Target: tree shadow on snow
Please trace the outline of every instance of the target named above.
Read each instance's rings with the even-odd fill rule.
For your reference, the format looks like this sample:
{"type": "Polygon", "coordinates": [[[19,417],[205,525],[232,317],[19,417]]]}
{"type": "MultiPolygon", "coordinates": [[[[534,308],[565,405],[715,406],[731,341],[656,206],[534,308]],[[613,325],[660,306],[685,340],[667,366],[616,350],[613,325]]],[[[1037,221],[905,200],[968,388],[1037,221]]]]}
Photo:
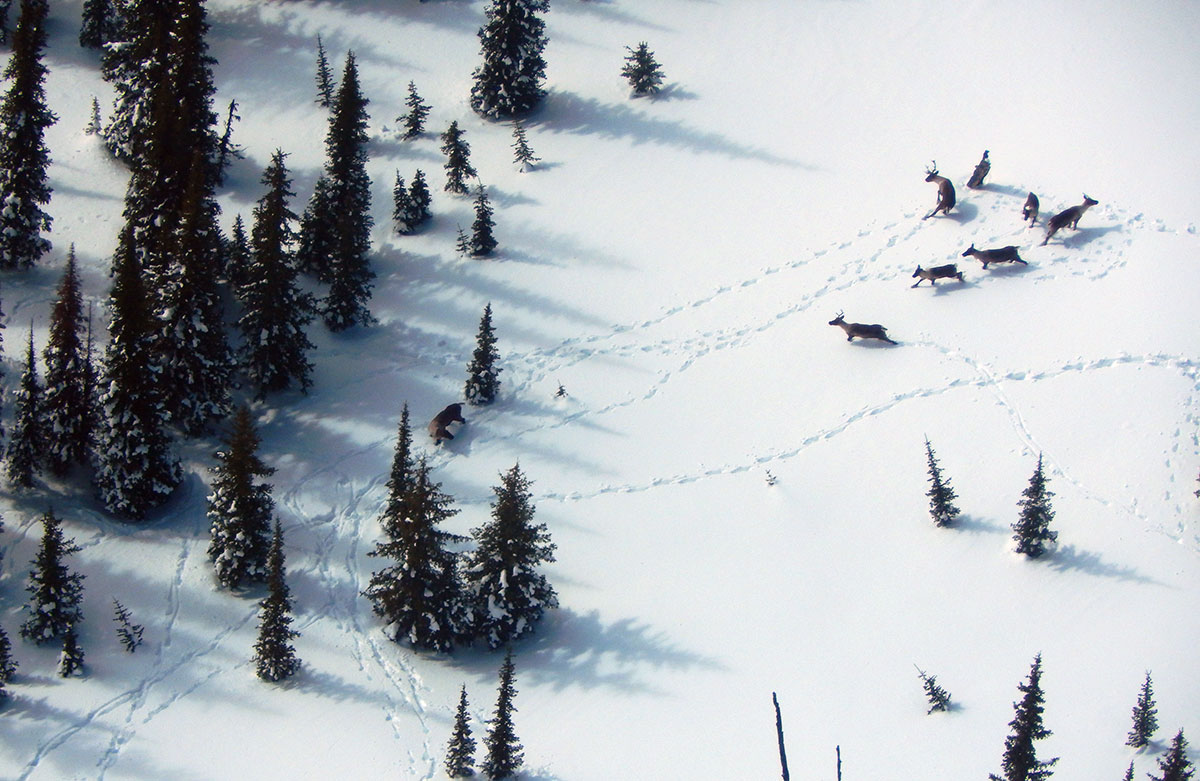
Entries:
{"type": "Polygon", "coordinates": [[[1100,554],[1081,550],[1072,545],[1060,545],[1047,555],[1047,563],[1053,568],[1065,571],[1076,570],[1095,576],[1113,578],[1125,581],[1149,584],[1162,585],[1159,581],[1141,574],[1134,568],[1106,562],[1100,554]]]}
{"type": "Polygon", "coordinates": [[[952,527],[961,531],[980,534],[985,533],[1008,533],[1012,529],[989,520],[968,515],[960,515],[956,520],[952,527]]]}

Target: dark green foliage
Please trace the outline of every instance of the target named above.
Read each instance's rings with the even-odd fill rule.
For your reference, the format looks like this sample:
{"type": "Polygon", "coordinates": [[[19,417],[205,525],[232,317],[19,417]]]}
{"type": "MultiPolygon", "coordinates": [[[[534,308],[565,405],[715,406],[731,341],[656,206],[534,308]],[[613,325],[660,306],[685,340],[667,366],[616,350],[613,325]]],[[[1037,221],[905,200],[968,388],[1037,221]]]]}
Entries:
{"type": "MultiPolygon", "coordinates": [[[[224,264],[225,276],[231,288],[237,293],[242,286],[246,283],[251,262],[251,248],[245,225],[241,214],[237,214],[231,230],[231,234],[225,248],[225,260],[224,264]]],[[[291,194],[290,189],[287,194],[291,194]]]]}
{"type": "Polygon", "coordinates": [[[1136,748],[1145,747],[1158,727],[1156,704],[1154,700],[1150,671],[1147,672],[1135,706],[1132,711],[1132,726],[1127,738],[1126,745],[1136,748]]]}
{"type": "Polygon", "coordinates": [[[952,708],[951,697],[945,688],[938,684],[936,676],[932,676],[917,668],[922,681],[924,690],[930,705],[927,715],[936,711],[947,712],[952,708]]]}
{"type": "Polygon", "coordinates": [[[50,242],[41,234],[50,230],[52,219],[43,209],[50,201],[51,193],[48,176],[49,152],[44,140],[45,131],[58,120],[46,106],[45,81],[48,71],[42,60],[47,44],[47,17],[50,9],[46,0],[22,0],[17,25],[12,38],[13,49],[2,75],[10,84],[0,103],[0,269],[15,270],[31,268],[50,248],[50,242]]]}
{"type": "Polygon", "coordinates": [[[393,191],[393,219],[396,231],[402,235],[410,235],[416,232],[419,227],[430,219],[430,208],[431,198],[422,170],[417,169],[411,187],[406,188],[404,180],[397,171],[393,191]]]}
{"type": "Polygon", "coordinates": [[[498,699],[493,717],[489,722],[489,728],[484,740],[486,748],[486,756],[481,769],[493,779],[511,778],[520,769],[523,762],[523,748],[516,736],[512,716],[517,709],[513,703],[516,692],[514,685],[514,665],[510,648],[500,669],[498,699]]]}
{"type": "Polygon", "coordinates": [[[207,516],[212,524],[208,556],[213,563],[218,583],[227,588],[237,587],[247,581],[260,582],[266,580],[273,508],[270,484],[257,481],[274,473],[274,469],[265,465],[257,455],[260,440],[247,407],[241,406],[235,412],[226,448],[215,453],[218,463],[212,470],[212,488],[207,500],[207,516]]]}
{"type": "Polygon", "coordinates": [[[32,326],[29,335],[25,370],[22,374],[14,406],[15,420],[5,455],[6,461],[5,470],[9,483],[17,488],[27,489],[33,486],[35,476],[41,472],[45,456],[46,432],[43,414],[43,389],[37,377],[36,359],[34,349],[32,326]]]}
{"type": "Polygon", "coordinates": [[[462,778],[475,776],[475,758],[476,742],[472,735],[469,721],[468,704],[465,686],[463,684],[456,713],[452,735],[447,747],[444,765],[447,775],[452,778],[462,778]]]}
{"type": "Polygon", "coordinates": [[[418,226],[427,222],[431,217],[430,207],[432,200],[423,172],[419,168],[414,175],[409,191],[409,200],[413,210],[413,218],[418,226]]]}
{"type": "Polygon", "coordinates": [[[1057,758],[1041,761],[1037,760],[1034,742],[1053,734],[1043,726],[1044,696],[1040,685],[1041,667],[1040,654],[1035,657],[1027,682],[1017,685],[1023,699],[1014,703],[1015,715],[1009,725],[1012,731],[1006,740],[1002,763],[1002,776],[991,775],[990,778],[1002,781],[1042,781],[1052,775],[1051,767],[1057,762],[1057,758]]]}
{"type": "Polygon", "coordinates": [[[378,521],[387,539],[396,539],[403,535],[404,531],[401,521],[404,515],[404,503],[413,485],[415,470],[410,419],[408,406],[406,401],[402,407],[393,458],[387,484],[388,496],[384,510],[378,521]]]}
{"type": "Polygon", "coordinates": [[[495,498],[491,506],[491,522],[471,531],[478,547],[469,557],[463,576],[472,601],[474,631],[494,649],[532,633],[546,610],[558,605],[556,592],[539,570],[541,563],[554,561],[555,548],[545,524],[534,522],[535,509],[531,501],[530,482],[517,464],[501,476],[501,483],[493,488],[495,498]]]}
{"type": "Polygon", "coordinates": [[[97,135],[102,132],[103,124],[101,117],[99,103],[97,98],[93,96],[89,122],[85,127],[85,134],[90,135],[97,135]]]}
{"type": "Polygon", "coordinates": [[[293,622],[289,588],[286,583],[285,560],[281,525],[275,521],[267,568],[268,595],[260,602],[259,632],[253,659],[258,677],[266,681],[277,682],[289,677],[299,670],[300,663],[290,642],[300,634],[290,626],[293,622]]]}
{"type": "Polygon", "coordinates": [[[7,685],[12,679],[18,666],[11,653],[12,649],[11,642],[5,630],[0,625],[0,704],[8,697],[7,685]]]}
{"type": "Polygon", "coordinates": [[[244,149],[232,141],[233,123],[242,119],[237,112],[237,100],[231,100],[227,111],[227,115],[223,133],[217,145],[217,155],[215,167],[217,185],[224,183],[228,167],[234,159],[245,159],[244,149]]]}
{"type": "Polygon", "coordinates": [[[332,278],[331,258],[334,251],[334,233],[331,193],[332,184],[327,175],[321,175],[314,184],[313,193],[300,221],[299,241],[296,254],[297,266],[302,272],[314,276],[321,282],[328,283],[332,278]]]}
{"type": "Polygon", "coordinates": [[[478,187],[475,203],[475,219],[472,225],[471,244],[470,254],[475,258],[489,256],[495,249],[497,244],[494,234],[495,223],[493,219],[494,211],[491,206],[484,187],[481,183],[478,187]]]}
{"type": "Polygon", "coordinates": [[[451,651],[467,624],[456,553],[446,547],[464,538],[438,529],[438,525],[459,512],[449,506],[452,500],[430,477],[428,464],[421,458],[403,495],[390,497],[380,524],[385,536],[370,554],[396,562],[373,574],[364,595],[371,600],[375,613],[386,622],[385,633],[395,641],[405,640],[416,647],[437,651],[451,651]]]}
{"type": "Polygon", "coordinates": [[[1171,745],[1165,753],[1158,761],[1160,775],[1156,776],[1150,773],[1149,777],[1155,781],[1188,781],[1192,779],[1195,771],[1192,763],[1187,756],[1187,742],[1181,728],[1172,740],[1171,745]]]}
{"type": "Polygon", "coordinates": [[[495,346],[496,338],[492,324],[492,310],[488,302],[481,318],[477,339],[477,343],[472,360],[468,366],[468,377],[464,390],[465,397],[470,404],[478,406],[489,404],[495,400],[500,386],[499,375],[503,369],[496,366],[499,356],[495,346]]]}
{"type": "Polygon", "coordinates": [[[636,48],[626,47],[628,52],[621,73],[627,80],[632,88],[633,95],[637,97],[657,94],[661,88],[664,77],[661,67],[648,47],[647,43],[643,41],[636,48]]]}
{"type": "Polygon", "coordinates": [[[465,257],[470,254],[471,246],[470,237],[462,227],[458,226],[455,246],[455,250],[458,255],[465,257]]]}
{"type": "Polygon", "coordinates": [[[320,35],[318,33],[317,40],[318,45],[316,71],[317,97],[316,102],[323,108],[328,108],[333,104],[334,94],[332,73],[320,35]]]}
{"type": "Polygon", "coordinates": [[[928,438],[925,439],[930,487],[926,495],[930,498],[930,512],[935,524],[940,527],[952,526],[959,513],[959,509],[953,503],[957,496],[948,480],[944,480],[928,438]]]}
{"type": "Polygon", "coordinates": [[[1022,493],[1023,498],[1017,503],[1021,510],[1018,520],[1012,526],[1014,532],[1013,539],[1017,542],[1016,551],[1032,558],[1037,558],[1045,553],[1049,544],[1057,540],[1057,533],[1049,529],[1054,514],[1049,501],[1054,494],[1046,488],[1046,479],[1044,474],[1042,456],[1039,455],[1037,466],[1028,486],[1022,493]]]}
{"type": "Polygon", "coordinates": [[[544,87],[546,64],[543,55],[547,42],[545,23],[538,13],[548,11],[549,0],[492,0],[485,12],[487,20],[478,33],[481,43],[482,64],[474,72],[470,100],[471,108],[484,117],[504,118],[526,114],[538,106],[545,95],[544,87]]]}
{"type": "Polygon", "coordinates": [[[80,46],[85,48],[100,49],[106,44],[119,40],[121,25],[120,12],[117,0],[84,0],[79,40],[80,46]]]}
{"type": "Polygon", "coordinates": [[[44,396],[45,424],[45,455],[48,466],[55,475],[64,476],[74,465],[85,465],[89,462],[98,413],[94,391],[96,380],[87,352],[84,339],[86,328],[81,290],[73,244],[68,252],[66,265],[51,314],[48,341],[42,356],[46,367],[46,388],[44,396]]]}
{"type": "Polygon", "coordinates": [[[512,146],[514,150],[514,160],[523,173],[535,163],[541,160],[534,154],[528,143],[526,130],[522,122],[516,121],[513,125],[513,134],[514,142],[512,146]]]}
{"type": "Polygon", "coordinates": [[[466,194],[468,190],[466,179],[477,176],[477,172],[470,164],[470,147],[464,137],[464,132],[460,130],[456,121],[452,121],[448,128],[441,136],[442,145],[441,150],[447,157],[444,167],[447,175],[447,180],[443,190],[455,194],[466,194]]]}
{"type": "Polygon", "coordinates": [[[277,149],[261,181],[268,189],[255,207],[251,243],[252,261],[240,275],[236,293],[244,308],[237,325],[243,336],[239,364],[261,400],[269,393],[284,390],[296,382],[303,392],[309,387],[312,367],[307,354],[314,348],[304,329],[313,318],[313,300],[298,287],[298,270],[293,252],[296,236],[292,226],[297,216],[288,208],[288,200],[293,194],[283,152],[277,149]]]}
{"type": "Polygon", "coordinates": [[[63,638],[63,645],[59,660],[59,677],[66,678],[78,674],[82,674],[83,670],[85,655],[79,644],[74,624],[66,628],[63,638]]]}
{"type": "Polygon", "coordinates": [[[71,572],[63,559],[81,549],[71,540],[65,540],[61,528],[61,521],[48,510],[42,516],[43,530],[41,544],[34,560],[26,590],[31,596],[25,610],[29,617],[21,626],[20,632],[23,637],[40,645],[65,636],[70,628],[82,620],[81,604],[83,592],[83,575],[71,572]]]}
{"type": "Polygon", "coordinates": [[[114,597],[113,601],[114,609],[114,622],[118,624],[117,635],[122,645],[128,653],[133,653],[142,642],[143,625],[133,623],[129,611],[114,597]]]}
{"type": "Polygon", "coordinates": [[[397,118],[397,122],[403,123],[405,130],[402,137],[405,141],[418,137],[424,130],[425,122],[431,108],[423,102],[416,89],[414,82],[410,81],[408,85],[408,95],[405,102],[408,109],[407,113],[397,118]]]}

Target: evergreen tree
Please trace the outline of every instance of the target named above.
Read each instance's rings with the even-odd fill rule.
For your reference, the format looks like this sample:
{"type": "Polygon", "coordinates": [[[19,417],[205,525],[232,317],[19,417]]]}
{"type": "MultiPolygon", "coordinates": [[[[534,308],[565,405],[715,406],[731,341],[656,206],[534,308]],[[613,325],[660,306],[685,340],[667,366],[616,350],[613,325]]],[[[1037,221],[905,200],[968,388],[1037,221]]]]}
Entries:
{"type": "Polygon", "coordinates": [[[370,233],[372,227],[370,181],[366,169],[368,136],[366,107],[369,102],[360,91],[355,54],[349,52],[341,84],[331,113],[329,130],[326,140],[327,161],[325,170],[330,183],[329,200],[333,253],[329,260],[329,290],[323,306],[323,318],[330,331],[339,332],[356,325],[370,325],[373,319],[367,307],[375,274],[369,265],[370,233]]]}
{"type": "Polygon", "coordinates": [[[59,660],[59,675],[64,679],[78,673],[82,675],[85,655],[78,642],[78,637],[74,624],[67,626],[63,638],[63,645],[59,660]]]}
{"type": "Polygon", "coordinates": [[[114,609],[114,620],[118,625],[117,632],[119,640],[127,652],[132,653],[142,644],[143,625],[133,623],[129,611],[114,597],[113,601],[114,609]]]}
{"type": "Polygon", "coordinates": [[[377,543],[370,555],[391,559],[394,564],[372,574],[368,588],[362,593],[372,601],[374,611],[386,622],[385,632],[396,641],[404,639],[416,647],[438,651],[450,651],[466,625],[464,602],[458,572],[457,554],[446,548],[451,543],[461,541],[462,537],[440,530],[437,525],[456,514],[457,510],[450,507],[451,497],[441,491],[440,485],[430,479],[429,468],[423,457],[416,466],[411,482],[394,515],[380,519],[386,539],[377,543]]]}
{"type": "Polygon", "coordinates": [[[412,209],[412,220],[414,227],[424,224],[431,219],[430,207],[432,202],[432,198],[423,171],[417,169],[409,189],[409,199],[412,209]]]}
{"type": "Polygon", "coordinates": [[[61,528],[61,521],[49,510],[42,515],[43,536],[29,576],[27,592],[32,596],[25,609],[29,616],[20,629],[21,636],[40,645],[64,637],[72,626],[82,621],[81,605],[83,592],[82,583],[84,576],[71,572],[63,559],[81,549],[71,540],[65,540],[61,528]]]}
{"type": "Polygon", "coordinates": [[[461,226],[458,226],[455,248],[456,253],[460,256],[465,257],[470,254],[471,246],[470,237],[461,226]]]}
{"type": "Polygon", "coordinates": [[[212,470],[212,488],[207,500],[207,516],[212,524],[208,556],[213,563],[217,580],[224,587],[235,588],[247,581],[261,582],[267,579],[268,558],[274,502],[271,497],[271,484],[256,481],[271,475],[275,470],[263,463],[257,454],[260,440],[247,407],[241,405],[235,413],[225,448],[215,453],[218,463],[212,470]]]}
{"type": "Polygon", "coordinates": [[[317,40],[318,45],[316,71],[317,97],[316,102],[323,108],[329,108],[333,103],[334,97],[333,76],[321,38],[318,33],[317,40]]]}
{"type": "Polygon", "coordinates": [[[397,169],[393,190],[393,222],[397,233],[401,235],[408,235],[414,232],[415,226],[410,223],[410,217],[412,209],[411,199],[405,181],[397,169]]]}
{"type": "Polygon", "coordinates": [[[452,778],[463,778],[475,776],[475,758],[476,742],[470,729],[467,696],[464,683],[461,690],[460,698],[456,713],[452,735],[447,748],[444,765],[447,775],[452,778]]]}
{"type": "Polygon", "coordinates": [[[85,134],[90,135],[97,135],[102,132],[103,124],[100,113],[98,98],[93,96],[89,122],[85,127],[85,134]]]}
{"type": "Polygon", "coordinates": [[[632,89],[633,96],[638,97],[657,94],[660,90],[664,77],[661,67],[648,47],[647,43],[643,41],[638,44],[637,48],[625,47],[629,53],[625,58],[625,64],[622,69],[621,73],[628,81],[632,89]]]}
{"type": "Polygon", "coordinates": [[[285,558],[281,526],[276,519],[268,560],[267,571],[268,595],[260,602],[259,632],[253,659],[258,677],[266,681],[277,682],[289,677],[299,670],[300,662],[290,642],[300,634],[290,627],[293,621],[290,594],[286,581],[285,558]]]}
{"type": "Polygon", "coordinates": [[[441,136],[442,145],[441,150],[447,157],[444,167],[447,174],[447,180],[443,190],[450,193],[462,195],[468,192],[466,179],[477,176],[476,170],[470,164],[470,147],[464,137],[464,132],[460,130],[456,121],[452,121],[448,128],[441,136]]]}
{"type": "Polygon", "coordinates": [[[1150,671],[1147,671],[1137,702],[1132,711],[1132,727],[1127,737],[1126,745],[1136,748],[1141,748],[1147,745],[1153,734],[1158,729],[1157,710],[1153,695],[1150,671]]]}
{"type": "Polygon", "coordinates": [[[10,40],[10,31],[8,19],[11,7],[12,0],[0,0],[0,45],[7,45],[10,40]]]}
{"type": "Polygon", "coordinates": [[[251,262],[251,253],[250,242],[242,215],[237,214],[231,230],[230,237],[225,249],[225,276],[231,288],[237,293],[240,289],[246,283],[251,262]]]}
{"type": "Polygon", "coordinates": [[[1123,779],[1123,781],[1134,781],[1134,762],[1135,761],[1131,760],[1129,766],[1123,779]]]}
{"type": "Polygon", "coordinates": [[[1045,553],[1048,545],[1057,540],[1057,532],[1051,531],[1049,527],[1054,515],[1049,499],[1055,494],[1046,488],[1046,479],[1044,474],[1042,456],[1039,455],[1037,466],[1028,486],[1022,493],[1023,498],[1017,502],[1021,510],[1019,518],[1012,526],[1014,532],[1013,539],[1017,542],[1016,552],[1024,554],[1030,558],[1037,558],[1045,553]]]}
{"type": "Polygon", "coordinates": [[[13,35],[13,49],[2,76],[9,82],[9,88],[0,101],[0,270],[30,269],[50,248],[50,243],[41,233],[50,231],[52,219],[42,208],[49,203],[52,191],[48,183],[49,152],[44,140],[45,131],[58,120],[46,106],[45,81],[48,71],[42,60],[47,44],[47,18],[49,11],[47,0],[22,0],[17,25],[13,35]]]}
{"type": "Polygon", "coordinates": [[[472,225],[471,248],[471,256],[476,257],[484,257],[491,254],[498,245],[493,233],[495,225],[493,218],[494,211],[490,205],[484,186],[481,183],[478,187],[475,203],[475,219],[472,225]]]}
{"type": "Polygon", "coordinates": [[[541,563],[554,561],[555,548],[545,524],[533,522],[535,509],[531,501],[530,482],[517,464],[501,476],[501,484],[493,488],[495,499],[491,506],[491,522],[471,531],[478,547],[469,557],[464,576],[473,606],[472,628],[494,649],[519,639],[532,632],[546,610],[558,605],[555,591],[538,568],[541,563]]]}
{"type": "Polygon", "coordinates": [[[118,0],[84,0],[79,38],[80,46],[93,49],[101,49],[107,44],[117,41],[120,35],[121,23],[118,0]]]}
{"type": "Polygon", "coordinates": [[[37,376],[32,325],[29,333],[26,368],[21,377],[15,403],[15,421],[6,452],[6,473],[9,481],[13,486],[26,489],[33,486],[35,475],[40,474],[45,455],[46,429],[43,413],[44,407],[42,398],[43,390],[37,376]]]}
{"type": "Polygon", "coordinates": [[[405,130],[402,136],[403,140],[409,140],[417,137],[423,133],[426,119],[432,107],[425,104],[417,92],[414,82],[410,81],[408,85],[408,94],[405,103],[408,108],[408,112],[395,120],[404,124],[405,130]]]}
{"type": "Polygon", "coordinates": [[[952,526],[960,511],[953,502],[958,497],[948,481],[943,479],[940,469],[928,438],[925,441],[927,456],[929,480],[931,484],[927,494],[930,499],[930,512],[936,526],[943,527],[952,526]]]}
{"type": "Polygon", "coordinates": [[[46,386],[44,398],[45,422],[45,439],[43,450],[49,467],[55,475],[64,476],[73,465],[87,465],[90,456],[97,412],[91,387],[94,383],[84,343],[85,324],[81,289],[74,248],[72,244],[67,254],[66,267],[58,287],[56,300],[51,313],[48,342],[43,354],[46,371],[46,386]]]}
{"type": "Polygon", "coordinates": [[[1170,747],[1158,761],[1160,776],[1148,775],[1154,781],[1188,781],[1192,779],[1195,771],[1192,763],[1187,757],[1187,742],[1181,728],[1173,739],[1170,747]]]}
{"type": "Polygon", "coordinates": [[[1034,741],[1050,736],[1051,732],[1043,726],[1044,696],[1040,685],[1041,669],[1041,658],[1039,653],[1033,662],[1027,682],[1017,686],[1023,695],[1022,699],[1014,704],[1015,716],[1009,724],[1012,731],[1006,740],[1002,764],[1003,776],[989,775],[990,779],[997,781],[1042,781],[1052,775],[1051,767],[1057,762],[1057,758],[1041,761],[1037,759],[1034,741]]]}
{"type": "Polygon", "coordinates": [[[917,668],[922,681],[925,693],[930,705],[927,715],[936,711],[947,712],[952,708],[951,697],[945,688],[938,684],[936,676],[932,676],[917,668]]]}
{"type": "Polygon", "coordinates": [[[412,436],[408,406],[406,401],[402,407],[393,459],[387,484],[388,496],[384,510],[379,519],[380,525],[388,539],[396,539],[402,536],[404,532],[403,522],[404,502],[414,483],[415,467],[412,444],[412,436]]]}
{"type": "Polygon", "coordinates": [[[464,391],[466,400],[473,405],[478,406],[489,404],[495,400],[500,386],[499,375],[503,369],[496,366],[499,356],[495,347],[496,339],[492,324],[492,310],[488,302],[482,316],[477,337],[477,344],[472,360],[468,366],[468,377],[464,391]]]}
{"type": "Polygon", "coordinates": [[[328,176],[323,174],[315,181],[313,193],[300,221],[300,228],[296,256],[298,268],[303,272],[313,276],[321,282],[328,283],[332,280],[331,258],[333,257],[335,236],[333,223],[332,184],[328,176]]]}
{"type": "Polygon", "coordinates": [[[513,134],[514,142],[512,146],[514,150],[514,161],[519,166],[519,170],[523,172],[532,167],[534,163],[541,161],[534,154],[528,143],[526,131],[523,122],[517,121],[513,123],[513,134]]]}
{"type": "Polygon", "coordinates": [[[18,666],[11,653],[11,642],[2,626],[0,626],[0,704],[8,697],[7,685],[12,679],[18,666]]]}
{"type": "Polygon", "coordinates": [[[236,293],[244,308],[238,324],[244,338],[239,362],[261,400],[269,393],[287,389],[294,381],[303,391],[309,388],[312,365],[307,356],[314,347],[304,329],[313,318],[313,301],[298,287],[298,270],[292,248],[297,238],[292,226],[297,216],[288,208],[288,200],[293,193],[283,151],[276,150],[261,180],[268,190],[255,207],[251,242],[253,260],[242,276],[236,293]]]}
{"type": "Polygon", "coordinates": [[[492,0],[485,13],[487,21],[478,33],[481,43],[482,65],[474,71],[470,102],[472,109],[484,117],[501,118],[525,114],[537,107],[545,95],[544,84],[546,65],[543,55],[547,42],[544,21],[538,13],[548,11],[549,0],[492,0]]]}
{"type": "Polygon", "coordinates": [[[111,513],[134,520],[144,519],[148,511],[165,501],[181,481],[181,472],[166,425],[168,419],[159,385],[162,369],[154,353],[154,321],[147,305],[147,295],[132,244],[130,225],[125,225],[113,261],[113,283],[109,307],[111,317],[100,401],[105,422],[99,431],[96,456],[97,466],[96,482],[103,502],[111,513]]]}
{"type": "Polygon", "coordinates": [[[245,159],[244,149],[232,141],[233,123],[242,119],[237,112],[237,100],[231,100],[227,111],[227,115],[223,133],[217,145],[216,174],[216,185],[224,184],[227,170],[234,159],[245,159]]]}
{"type": "Polygon", "coordinates": [[[514,665],[510,648],[501,667],[497,705],[484,740],[487,752],[481,769],[493,779],[511,778],[521,767],[523,760],[523,748],[516,736],[512,716],[516,709],[513,702],[516,692],[514,684],[514,665]]]}

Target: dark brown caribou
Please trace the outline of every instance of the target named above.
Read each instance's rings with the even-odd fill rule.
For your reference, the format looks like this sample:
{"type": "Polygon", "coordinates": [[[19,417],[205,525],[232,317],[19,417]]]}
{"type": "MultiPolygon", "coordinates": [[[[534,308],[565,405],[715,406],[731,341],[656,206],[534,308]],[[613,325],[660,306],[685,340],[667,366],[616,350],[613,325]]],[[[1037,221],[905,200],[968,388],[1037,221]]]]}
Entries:
{"type": "Polygon", "coordinates": [[[927,269],[918,266],[911,277],[920,279],[910,287],[916,288],[924,280],[930,280],[931,286],[936,286],[935,280],[939,279],[954,278],[960,282],[964,281],[962,272],[958,271],[956,264],[949,264],[927,269]]]}
{"type": "Polygon", "coordinates": [[[1056,232],[1065,226],[1077,231],[1077,222],[1090,207],[1096,205],[1097,201],[1084,194],[1084,200],[1081,204],[1071,207],[1056,214],[1046,222],[1047,234],[1041,245],[1045,245],[1056,232]]]}
{"type": "Polygon", "coordinates": [[[1012,245],[1000,248],[978,250],[972,245],[962,253],[962,257],[973,256],[982,262],[984,270],[990,264],[1009,262],[1015,262],[1027,266],[1027,262],[1020,258],[1018,253],[1019,247],[1012,245]]]}
{"type": "Polygon", "coordinates": [[[1023,207],[1023,221],[1029,221],[1031,228],[1037,221],[1039,206],[1039,201],[1037,195],[1030,191],[1023,207]]]}
{"type": "Polygon", "coordinates": [[[936,161],[933,161],[932,167],[926,170],[927,176],[925,181],[936,183],[938,188],[938,196],[937,203],[932,211],[922,219],[928,219],[940,211],[948,215],[949,210],[956,204],[956,195],[952,183],[946,178],[939,175],[936,165],[936,161]]]}
{"type": "Polygon", "coordinates": [[[466,423],[465,419],[461,416],[462,404],[454,403],[447,406],[430,421],[428,429],[430,435],[434,440],[436,446],[443,440],[453,440],[454,436],[448,431],[448,425],[453,422],[466,423]]]}
{"type": "Polygon", "coordinates": [[[846,323],[842,312],[838,312],[834,320],[830,321],[828,325],[841,327],[847,335],[847,341],[851,341],[856,337],[864,339],[877,339],[894,345],[899,344],[888,337],[884,326],[877,324],[846,323]]]}

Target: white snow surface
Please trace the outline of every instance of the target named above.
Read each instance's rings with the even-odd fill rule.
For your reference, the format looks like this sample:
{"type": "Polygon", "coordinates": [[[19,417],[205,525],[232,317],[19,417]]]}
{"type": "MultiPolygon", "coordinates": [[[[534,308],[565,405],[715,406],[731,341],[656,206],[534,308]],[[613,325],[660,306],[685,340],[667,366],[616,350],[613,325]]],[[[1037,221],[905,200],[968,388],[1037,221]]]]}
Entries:
{"type": "MultiPolygon", "coordinates": [[[[83,482],[45,482],[30,494],[4,493],[0,614],[20,666],[1,712],[0,777],[20,779],[438,778],[463,683],[481,747],[503,655],[476,648],[436,656],[390,641],[360,592],[368,582],[401,404],[409,403],[418,444],[460,512],[444,528],[463,535],[485,522],[500,474],[519,461],[558,553],[545,570],[562,603],[515,649],[517,729],[528,779],[763,779],[780,777],[771,693],[779,694],[793,778],[833,780],[839,746],[845,779],[962,781],[997,772],[1019,684],[1041,652],[1049,738],[1037,744],[1061,780],[1119,779],[1132,758],[1143,779],[1178,728],[1200,747],[1200,499],[1200,346],[1199,125],[1200,5],[1179,0],[1018,1],[555,0],[547,15],[548,98],[526,127],[540,165],[522,174],[513,162],[511,125],[481,120],[467,106],[484,2],[209,0],[219,112],[237,98],[236,140],[248,150],[221,195],[223,226],[250,217],[271,152],[285,150],[302,212],[324,159],[325,113],[314,102],[317,34],[339,78],[346,50],[355,51],[371,118],[376,326],[334,336],[314,322],[314,386],[253,406],[284,532],[302,671],[280,686],[257,680],[251,661],[261,589],[233,595],[215,587],[203,504],[217,438],[181,444],[187,477],[168,505],[142,525],[108,519],[83,482]],[[83,550],[68,560],[85,578],[84,678],[57,677],[58,649],[20,639],[26,580],[48,506],[83,550]],[[496,211],[497,257],[483,262],[456,256],[455,234],[473,221],[472,198],[445,195],[438,134],[457,119],[496,211]],[[490,301],[502,365],[501,396],[438,448],[424,437],[423,421],[461,395],[481,313],[490,301]],[[1010,525],[1039,454],[1044,455],[1060,542],[1042,561],[1013,554],[1010,525]],[[391,183],[421,168],[434,191],[433,224],[412,238],[390,231],[391,183]],[[667,79],[658,99],[632,99],[620,73],[626,48],[647,40],[667,79]],[[928,513],[924,437],[959,495],[959,528],[935,529],[928,513]],[[1044,247],[1019,212],[1030,189],[1047,216],[1092,195],[1100,204],[1044,247]],[[1161,727],[1148,751],[1123,746],[1145,671],[1152,671],[1161,727]],[[959,204],[948,216],[922,220],[936,198],[923,173],[932,160],[958,186],[959,204]],[[398,141],[409,80],[433,108],[424,138],[398,141]],[[885,324],[898,346],[847,340],[827,323],[841,309],[850,321],[885,324]],[[970,246],[1018,245],[1028,267],[989,267],[959,255],[970,246]],[[967,281],[910,289],[912,269],[958,261],[967,281]],[[111,604],[115,596],[146,631],[136,654],[121,649],[111,604]],[[954,712],[929,715],[915,663],[952,693],[954,712]],[[993,161],[985,189],[964,184],[985,148],[993,161]]],[[[33,271],[3,277],[9,351],[32,321],[40,349],[67,248],[74,242],[89,299],[103,308],[128,172],[85,133],[94,94],[107,118],[113,94],[77,38],[81,2],[52,3],[50,69],[53,253],[33,271]]],[[[4,377],[11,398],[21,357],[10,354],[4,377]]]]}

